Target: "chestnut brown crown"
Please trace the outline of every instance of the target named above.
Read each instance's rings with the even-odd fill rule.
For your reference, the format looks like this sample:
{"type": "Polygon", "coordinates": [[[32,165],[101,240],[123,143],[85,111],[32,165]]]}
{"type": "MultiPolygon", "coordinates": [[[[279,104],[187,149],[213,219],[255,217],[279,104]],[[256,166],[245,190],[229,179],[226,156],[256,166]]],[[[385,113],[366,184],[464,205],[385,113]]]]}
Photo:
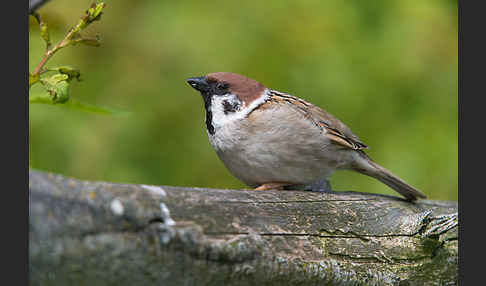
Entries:
{"type": "Polygon", "coordinates": [[[225,94],[230,93],[234,94],[242,101],[246,104],[250,104],[254,100],[259,97],[266,88],[263,84],[242,75],[229,72],[217,72],[211,73],[203,77],[196,77],[187,79],[187,81],[192,87],[201,92],[202,96],[208,96],[225,94]]]}

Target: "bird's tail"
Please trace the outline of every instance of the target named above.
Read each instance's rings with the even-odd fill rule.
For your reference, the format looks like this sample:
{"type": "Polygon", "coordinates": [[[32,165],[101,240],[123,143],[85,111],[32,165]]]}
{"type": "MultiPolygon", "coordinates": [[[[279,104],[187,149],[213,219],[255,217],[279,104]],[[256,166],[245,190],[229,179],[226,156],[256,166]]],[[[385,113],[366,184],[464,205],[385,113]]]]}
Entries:
{"type": "Polygon", "coordinates": [[[425,199],[427,197],[418,190],[407,183],[383,167],[372,161],[364,152],[360,152],[360,159],[356,160],[352,168],[356,171],[365,175],[370,176],[380,181],[393,189],[398,192],[406,198],[411,201],[421,198],[425,199]]]}

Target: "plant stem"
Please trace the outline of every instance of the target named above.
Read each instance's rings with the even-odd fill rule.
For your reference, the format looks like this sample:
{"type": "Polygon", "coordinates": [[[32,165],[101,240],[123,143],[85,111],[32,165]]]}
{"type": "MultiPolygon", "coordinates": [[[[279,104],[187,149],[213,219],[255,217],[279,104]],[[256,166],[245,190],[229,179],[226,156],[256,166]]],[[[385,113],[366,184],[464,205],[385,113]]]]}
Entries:
{"type": "Polygon", "coordinates": [[[46,42],[46,50],[42,59],[37,66],[34,71],[30,76],[34,79],[31,83],[29,80],[29,87],[39,81],[39,75],[45,71],[43,68],[47,62],[56,52],[65,47],[71,44],[78,42],[79,32],[85,28],[94,21],[98,20],[102,13],[102,9],[106,6],[104,3],[97,4],[93,3],[90,8],[86,11],[86,15],[81,18],[77,25],[71,28],[65,37],[52,48],[47,30],[47,26],[43,22],[39,14],[34,12],[32,14],[36,19],[41,27],[41,35],[46,42]]]}
{"type": "Polygon", "coordinates": [[[47,51],[39,64],[36,68],[33,73],[33,75],[39,75],[40,72],[42,68],[50,57],[52,56],[52,53],[49,53],[49,51],[47,51]]]}
{"type": "Polygon", "coordinates": [[[68,45],[70,41],[74,34],[75,29],[71,29],[64,39],[51,49],[46,51],[42,59],[36,68],[33,73],[33,75],[38,75],[45,64],[48,60],[53,55],[59,50],[64,47],[68,45]]]}
{"type": "MultiPolygon", "coordinates": [[[[33,73],[33,75],[39,75],[40,72],[43,67],[52,55],[54,55],[57,51],[71,43],[71,39],[79,32],[86,23],[84,19],[82,18],[80,22],[74,27],[70,29],[67,35],[65,36],[63,40],[59,42],[51,49],[46,49],[46,51],[42,59],[36,68],[33,73]]],[[[41,19],[40,19],[39,15],[35,15],[35,18],[39,21],[39,25],[41,23],[41,19]]]]}

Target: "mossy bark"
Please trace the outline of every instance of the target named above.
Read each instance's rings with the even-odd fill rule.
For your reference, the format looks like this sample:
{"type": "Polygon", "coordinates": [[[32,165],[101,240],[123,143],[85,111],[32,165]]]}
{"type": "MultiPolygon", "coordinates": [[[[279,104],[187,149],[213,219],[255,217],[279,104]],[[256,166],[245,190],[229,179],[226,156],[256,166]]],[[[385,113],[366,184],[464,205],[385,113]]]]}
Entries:
{"type": "Polygon", "coordinates": [[[101,182],[88,182],[31,170],[29,180],[29,272],[31,285],[364,285],[458,285],[457,226],[457,203],[425,200],[411,204],[397,197],[351,192],[322,193],[303,191],[272,191],[226,190],[121,184],[101,182]]]}

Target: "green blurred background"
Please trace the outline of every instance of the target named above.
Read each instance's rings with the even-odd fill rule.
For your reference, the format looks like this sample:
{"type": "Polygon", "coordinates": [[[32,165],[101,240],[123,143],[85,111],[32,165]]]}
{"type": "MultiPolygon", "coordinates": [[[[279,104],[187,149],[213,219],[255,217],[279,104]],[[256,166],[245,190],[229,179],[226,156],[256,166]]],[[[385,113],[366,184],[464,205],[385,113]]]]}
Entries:
{"type": "MultiPolygon", "coordinates": [[[[244,74],[272,88],[304,98],[325,109],[345,122],[361,140],[371,147],[367,153],[376,161],[424,192],[431,199],[457,200],[458,176],[458,125],[457,96],[458,82],[457,1],[410,0],[406,1],[284,1],[280,0],[268,1],[112,1],[108,1],[102,19],[90,26],[84,35],[102,35],[102,46],[97,48],[85,46],[68,47],[54,56],[47,66],[70,65],[80,69],[82,81],[72,83],[71,97],[81,102],[111,107],[132,112],[128,117],[109,116],[75,111],[61,106],[29,105],[30,164],[32,168],[46,170],[82,179],[132,183],[223,188],[241,188],[246,187],[226,170],[209,144],[205,130],[203,102],[198,93],[185,83],[186,78],[218,71],[229,71],[244,74]]],[[[38,11],[49,26],[52,40],[57,42],[88,8],[92,1],[51,0],[38,11]]],[[[352,190],[397,195],[394,191],[374,179],[349,172],[338,172],[331,179],[334,190],[352,190]]],[[[30,17],[29,59],[30,71],[40,62],[44,48],[36,22],[30,17]]],[[[42,90],[35,86],[30,92],[37,93],[42,90]]]]}

